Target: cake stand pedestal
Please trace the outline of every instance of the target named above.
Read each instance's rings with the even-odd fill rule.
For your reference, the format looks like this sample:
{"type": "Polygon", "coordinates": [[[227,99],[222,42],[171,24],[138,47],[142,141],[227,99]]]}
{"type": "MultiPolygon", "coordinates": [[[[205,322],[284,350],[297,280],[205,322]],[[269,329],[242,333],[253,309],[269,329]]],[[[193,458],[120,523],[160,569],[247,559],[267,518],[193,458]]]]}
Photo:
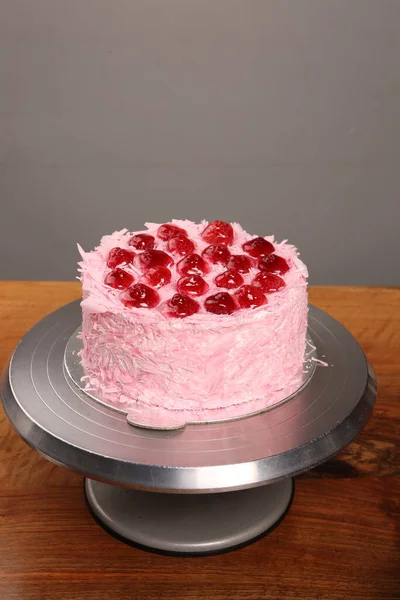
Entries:
{"type": "Polygon", "coordinates": [[[293,479],[287,478],[277,483],[238,491],[204,494],[163,494],[152,492],[140,491],[117,487],[90,479],[85,479],[85,494],[90,509],[94,517],[106,530],[127,542],[140,547],[170,554],[200,555],[213,554],[235,549],[248,544],[264,535],[279,523],[289,509],[293,495],[293,479]]]}
{"type": "Polygon", "coordinates": [[[67,467],[85,475],[85,496],[92,515],[111,533],[141,547],[164,553],[195,555],[224,552],[247,544],[264,534],[277,524],[287,512],[293,496],[293,477],[327,460],[338,452],[358,434],[369,418],[376,398],[375,377],[359,345],[347,330],[330,316],[314,307],[310,307],[308,333],[316,347],[316,356],[329,365],[317,367],[305,386],[289,400],[266,412],[238,420],[187,426],[181,430],[158,431],[134,427],[127,423],[125,415],[99,403],[79,389],[68,374],[64,358],[66,346],[79,325],[81,317],[79,302],[74,302],[49,315],[34,327],[18,345],[2,378],[1,389],[4,410],[16,430],[28,444],[54,463],[67,467]]]}

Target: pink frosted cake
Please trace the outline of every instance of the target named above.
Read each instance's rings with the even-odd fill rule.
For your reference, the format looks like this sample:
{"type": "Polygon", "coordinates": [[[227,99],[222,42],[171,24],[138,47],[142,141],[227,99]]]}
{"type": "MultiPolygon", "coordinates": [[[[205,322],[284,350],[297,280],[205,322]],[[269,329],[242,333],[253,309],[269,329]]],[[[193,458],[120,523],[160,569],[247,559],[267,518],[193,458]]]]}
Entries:
{"type": "Polygon", "coordinates": [[[123,230],[104,237],[94,251],[86,253],[80,249],[82,260],[80,267],[83,288],[82,359],[86,389],[94,395],[100,390],[103,401],[126,412],[130,421],[144,426],[171,427],[190,422],[228,419],[263,410],[281,401],[298,389],[302,382],[307,322],[307,270],[294,247],[285,242],[276,243],[272,236],[262,238],[249,235],[236,223],[230,224],[219,221],[196,223],[174,220],[162,225],[147,223],[144,231],[133,233],[123,230]]]}

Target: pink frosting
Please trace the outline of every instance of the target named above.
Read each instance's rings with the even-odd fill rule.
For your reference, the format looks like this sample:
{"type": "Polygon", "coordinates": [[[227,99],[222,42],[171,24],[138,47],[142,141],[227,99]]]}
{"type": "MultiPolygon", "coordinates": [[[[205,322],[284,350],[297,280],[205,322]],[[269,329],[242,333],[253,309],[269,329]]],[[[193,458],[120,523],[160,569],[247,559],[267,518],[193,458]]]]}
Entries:
{"type": "MultiPolygon", "coordinates": [[[[161,427],[178,422],[232,418],[271,406],[296,390],[301,385],[307,323],[307,270],[294,247],[285,242],[276,243],[272,235],[265,238],[274,244],[276,253],[288,260],[291,269],[283,276],[286,285],[281,291],[267,295],[268,303],[255,309],[241,309],[230,315],[217,315],[206,312],[200,298],[201,310],[196,315],[182,319],[170,318],[157,308],[153,309],[128,308],[120,301],[124,293],[104,285],[104,277],[108,270],[106,262],[110,249],[117,246],[132,249],[127,243],[133,233],[123,230],[103,237],[100,244],[94,251],[86,253],[80,248],[82,259],[80,266],[83,289],[82,360],[88,390],[101,390],[102,400],[129,413],[129,420],[145,425],[161,427]]],[[[200,235],[208,223],[195,224],[189,221],[172,220],[174,224],[185,229],[196,245],[199,255],[207,245],[200,235]]],[[[234,243],[230,248],[232,254],[243,254],[242,244],[252,238],[237,224],[232,224],[235,235],[234,243]]],[[[173,296],[179,276],[174,269],[171,284],[158,289],[162,303],[173,296]]],[[[216,275],[226,269],[220,265],[212,265],[212,270],[205,278],[211,288],[205,297],[222,290],[213,283],[216,275]]],[[[139,281],[142,274],[135,261],[127,270],[139,281]]],[[[148,223],[145,232],[155,236],[159,225],[148,223]]],[[[245,283],[250,283],[259,270],[253,269],[250,274],[244,275],[245,283]]],[[[166,250],[166,243],[158,240],[156,248],[166,250]]]]}

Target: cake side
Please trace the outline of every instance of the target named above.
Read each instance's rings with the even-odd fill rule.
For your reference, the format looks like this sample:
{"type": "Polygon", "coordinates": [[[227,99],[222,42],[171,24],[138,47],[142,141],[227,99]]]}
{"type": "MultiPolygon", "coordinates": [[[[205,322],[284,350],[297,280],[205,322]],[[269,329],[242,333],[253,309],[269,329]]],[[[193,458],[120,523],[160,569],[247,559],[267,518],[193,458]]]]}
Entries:
{"type": "MultiPolygon", "coordinates": [[[[161,300],[156,309],[136,308],[122,302],[125,293],[103,284],[108,270],[106,262],[111,249],[117,246],[129,250],[129,241],[133,234],[125,230],[104,237],[96,251],[82,254],[81,268],[84,299],[82,303],[83,318],[82,333],[84,347],[82,357],[88,389],[101,389],[103,399],[115,406],[128,410],[142,406],[151,407],[153,411],[187,411],[197,414],[224,408],[233,417],[248,407],[250,412],[279,401],[297,389],[301,383],[307,323],[307,272],[294,247],[284,242],[277,245],[272,236],[265,238],[274,245],[276,253],[287,261],[290,270],[281,275],[284,282],[282,289],[266,295],[266,303],[254,308],[237,310],[229,314],[214,314],[207,311],[203,302],[199,302],[198,312],[183,319],[171,319],[162,308],[175,291],[180,275],[172,269],[171,281],[157,290],[161,300]]],[[[201,254],[208,245],[200,236],[207,223],[196,224],[186,221],[172,221],[176,226],[184,228],[196,245],[196,252],[201,254]]],[[[217,276],[225,271],[227,265],[213,264],[204,279],[208,287],[206,297],[221,291],[214,283],[217,276]]],[[[242,244],[254,238],[234,223],[234,240],[229,249],[232,254],[243,254],[242,244]]],[[[143,276],[143,271],[137,261],[123,268],[138,282],[143,276]]],[[[245,284],[251,284],[259,272],[255,262],[247,273],[241,273],[245,284]]],[[[144,233],[156,236],[159,225],[150,224],[144,233]]],[[[165,241],[160,243],[160,249],[167,250],[165,241]]]]}

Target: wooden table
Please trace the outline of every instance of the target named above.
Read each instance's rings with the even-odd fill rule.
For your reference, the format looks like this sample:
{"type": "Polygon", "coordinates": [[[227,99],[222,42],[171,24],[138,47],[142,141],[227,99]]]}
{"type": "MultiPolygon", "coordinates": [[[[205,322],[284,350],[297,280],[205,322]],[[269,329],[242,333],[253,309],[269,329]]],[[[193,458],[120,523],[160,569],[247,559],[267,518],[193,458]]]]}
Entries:
{"type": "MultiPolygon", "coordinates": [[[[30,449],[12,429],[4,414],[0,412],[0,600],[111,600],[151,599],[188,600],[254,600],[269,599],[370,600],[400,599],[399,537],[396,531],[400,490],[396,446],[399,442],[400,388],[400,288],[319,287],[310,289],[310,301],[341,321],[359,340],[378,376],[379,396],[372,419],[360,436],[336,458],[297,479],[294,502],[288,515],[281,525],[261,541],[233,553],[205,558],[180,558],[159,556],[134,549],[114,539],[95,523],[85,507],[82,490],[82,477],[52,464],[30,449]]],[[[34,323],[55,309],[79,297],[79,283],[2,282],[0,286],[0,315],[1,327],[0,368],[4,364],[18,341],[34,323]]]]}

